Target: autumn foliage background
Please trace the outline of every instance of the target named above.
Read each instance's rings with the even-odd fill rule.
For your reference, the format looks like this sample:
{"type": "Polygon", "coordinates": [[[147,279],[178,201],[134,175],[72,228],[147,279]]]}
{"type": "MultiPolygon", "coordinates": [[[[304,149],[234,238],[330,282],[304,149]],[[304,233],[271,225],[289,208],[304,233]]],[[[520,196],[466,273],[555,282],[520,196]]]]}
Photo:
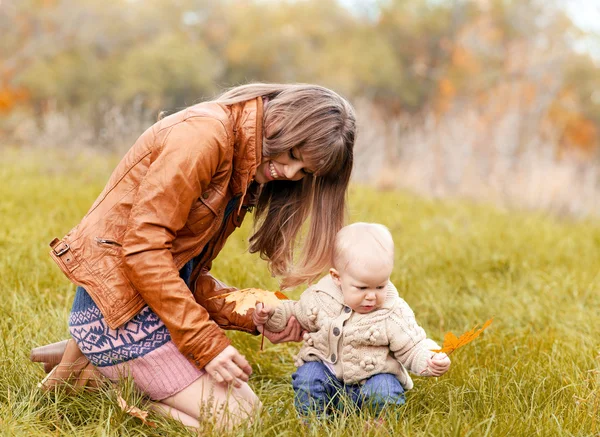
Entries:
{"type": "MultiPolygon", "coordinates": [[[[340,416],[326,423],[315,419],[308,428],[295,417],[289,379],[297,344],[269,345],[260,353],[260,339],[241,333],[227,333],[254,367],[251,384],[266,405],[259,419],[230,435],[266,436],[279,435],[551,436],[558,435],[595,436],[600,432],[599,284],[600,230],[596,219],[600,211],[600,43],[598,35],[577,27],[567,12],[570,0],[46,0],[0,0],[0,367],[0,435],[155,435],[184,436],[192,433],[170,420],[152,417],[160,426],[153,430],[121,411],[114,395],[42,395],[35,387],[44,372],[27,360],[31,347],[66,338],[68,314],[74,288],[49,261],[47,243],[76,225],[100,191],[119,157],[162,111],[171,112],[216,95],[227,87],[252,81],[313,82],[331,87],[351,99],[359,116],[359,132],[348,220],[379,221],[390,228],[397,246],[393,281],[431,337],[440,342],[448,330],[459,334],[494,316],[494,322],[477,340],[453,354],[451,371],[440,379],[417,378],[405,408],[386,412],[387,427],[365,429],[368,414],[340,416]]],[[[217,277],[232,286],[277,289],[277,281],[267,273],[265,263],[246,253],[249,221],[232,236],[212,269],[217,277]]],[[[122,392],[128,403],[145,409],[144,400],[125,384],[122,392]]],[[[204,435],[224,435],[206,425],[204,435]]]]}
{"type": "Polygon", "coordinates": [[[355,180],[371,182],[385,188],[402,187],[430,196],[464,196],[523,207],[539,207],[578,216],[599,212],[598,156],[600,117],[599,36],[576,26],[567,12],[573,0],[363,0],[312,0],[290,1],[258,0],[3,0],[0,4],[0,139],[7,145],[125,150],[162,110],[169,112],[211,97],[230,86],[251,81],[290,82],[313,82],[328,86],[349,97],[357,107],[361,123],[355,180]]]}

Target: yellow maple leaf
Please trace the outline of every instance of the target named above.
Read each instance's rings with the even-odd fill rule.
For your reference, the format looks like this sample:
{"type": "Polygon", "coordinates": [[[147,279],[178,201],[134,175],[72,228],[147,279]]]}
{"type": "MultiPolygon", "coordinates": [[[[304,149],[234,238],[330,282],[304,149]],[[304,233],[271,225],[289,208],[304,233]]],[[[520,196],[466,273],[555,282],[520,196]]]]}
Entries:
{"type": "Polygon", "coordinates": [[[245,315],[250,309],[254,309],[257,303],[262,303],[269,306],[274,307],[278,305],[280,300],[287,300],[288,298],[282,293],[278,291],[274,292],[269,291],[256,288],[247,288],[228,293],[215,296],[209,299],[224,298],[226,303],[236,303],[233,311],[241,315],[245,315]]]}
{"type": "Polygon", "coordinates": [[[445,353],[449,355],[454,351],[459,348],[469,343],[479,336],[492,322],[493,318],[491,318],[483,324],[483,326],[479,329],[477,329],[478,325],[477,325],[471,330],[466,332],[459,337],[457,337],[451,332],[445,333],[443,344],[441,349],[431,350],[434,352],[445,353]]]}

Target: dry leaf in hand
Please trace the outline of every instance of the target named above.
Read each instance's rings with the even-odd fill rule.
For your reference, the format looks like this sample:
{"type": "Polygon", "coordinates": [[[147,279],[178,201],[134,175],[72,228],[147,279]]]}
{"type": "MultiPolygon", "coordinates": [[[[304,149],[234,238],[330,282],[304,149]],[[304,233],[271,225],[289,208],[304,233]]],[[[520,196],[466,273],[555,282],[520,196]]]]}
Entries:
{"type": "Polygon", "coordinates": [[[122,397],[119,393],[117,396],[117,402],[121,409],[131,416],[139,418],[145,424],[151,427],[156,427],[156,424],[154,422],[147,420],[148,412],[140,409],[134,406],[128,405],[126,401],[122,397]]]}
{"type": "MultiPolygon", "coordinates": [[[[235,292],[215,296],[209,299],[224,298],[226,303],[234,302],[235,304],[233,311],[241,315],[245,315],[249,310],[254,309],[259,302],[275,308],[278,305],[280,300],[287,300],[288,298],[282,293],[278,291],[272,292],[256,288],[248,288],[235,291],[235,292]]],[[[263,351],[264,339],[264,330],[262,330],[260,351],[263,351]]]]}
{"type": "Polygon", "coordinates": [[[466,332],[457,338],[451,331],[445,334],[442,348],[437,350],[431,350],[434,352],[445,353],[449,355],[454,351],[459,348],[469,343],[479,336],[492,322],[493,318],[491,318],[483,324],[483,326],[478,330],[476,325],[472,330],[466,332]]]}
{"type": "Polygon", "coordinates": [[[272,292],[256,288],[248,288],[235,291],[235,292],[215,296],[209,299],[224,298],[226,303],[234,302],[235,304],[233,311],[241,315],[245,315],[250,309],[254,309],[257,303],[262,303],[269,306],[274,307],[278,305],[280,300],[287,300],[288,298],[282,293],[278,291],[272,292]]]}

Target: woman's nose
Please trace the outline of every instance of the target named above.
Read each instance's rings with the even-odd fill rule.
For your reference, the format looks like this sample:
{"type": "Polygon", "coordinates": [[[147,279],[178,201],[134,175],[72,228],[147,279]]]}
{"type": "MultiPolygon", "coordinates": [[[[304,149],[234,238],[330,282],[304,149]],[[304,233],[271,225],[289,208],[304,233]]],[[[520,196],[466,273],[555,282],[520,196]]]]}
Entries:
{"type": "Polygon", "coordinates": [[[286,179],[292,180],[301,178],[304,175],[300,172],[303,170],[303,164],[299,162],[292,162],[294,163],[290,163],[285,166],[285,171],[284,171],[286,179]]]}

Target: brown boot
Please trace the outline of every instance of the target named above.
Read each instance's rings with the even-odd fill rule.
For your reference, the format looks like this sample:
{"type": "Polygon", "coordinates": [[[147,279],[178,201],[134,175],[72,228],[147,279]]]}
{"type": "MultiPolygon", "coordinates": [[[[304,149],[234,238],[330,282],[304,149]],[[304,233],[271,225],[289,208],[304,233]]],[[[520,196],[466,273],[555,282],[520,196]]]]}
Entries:
{"type": "Polygon", "coordinates": [[[55,343],[33,349],[31,355],[31,360],[37,362],[43,362],[45,369],[51,368],[50,372],[38,385],[43,391],[48,391],[59,385],[67,384],[72,388],[89,387],[93,388],[98,387],[104,378],[82,353],[73,339],[69,339],[62,342],[55,343]]]}
{"type": "Polygon", "coordinates": [[[68,342],[68,340],[64,340],[59,342],[54,343],[32,349],[30,357],[30,360],[34,362],[39,362],[43,364],[45,372],[48,373],[58,364],[59,364],[62,358],[68,342]]]}

